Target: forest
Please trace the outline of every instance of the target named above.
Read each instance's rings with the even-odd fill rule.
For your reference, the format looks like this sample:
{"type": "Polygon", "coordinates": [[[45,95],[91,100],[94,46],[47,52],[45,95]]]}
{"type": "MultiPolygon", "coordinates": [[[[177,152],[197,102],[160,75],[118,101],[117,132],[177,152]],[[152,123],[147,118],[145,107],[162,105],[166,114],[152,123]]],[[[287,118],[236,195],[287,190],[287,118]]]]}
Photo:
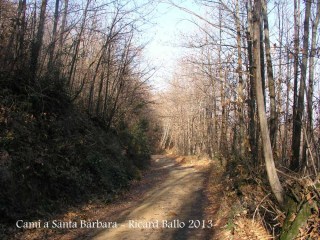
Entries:
{"type": "MultiPolygon", "coordinates": [[[[195,205],[208,204],[213,194],[222,194],[226,204],[219,205],[222,212],[228,207],[228,216],[220,219],[230,239],[318,239],[320,232],[320,95],[319,40],[320,0],[193,0],[202,12],[185,7],[181,1],[127,0],[0,0],[0,239],[22,239],[15,227],[16,221],[47,219],[88,203],[112,204],[139,181],[148,188],[149,173],[155,188],[161,186],[161,177],[171,176],[158,161],[167,164],[173,158],[181,164],[188,159],[204,159],[212,165],[205,178],[197,178],[186,168],[183,173],[193,178],[189,191],[197,181],[204,181],[209,194],[206,201],[200,200],[195,205]],[[188,35],[180,35],[179,44],[184,50],[167,82],[168,86],[163,91],[154,91],[152,87],[154,68],[145,58],[145,49],[150,40],[145,37],[151,26],[155,10],[160,2],[190,15],[195,31],[188,35]],[[251,225],[256,228],[255,238],[240,232],[242,224],[252,219],[261,225],[251,225]],[[231,202],[239,204],[240,214],[231,202]],[[152,158],[156,153],[167,157],[152,158]],[[219,180],[215,179],[214,174],[220,175],[219,180]],[[221,191],[211,189],[219,186],[221,191]]],[[[180,179],[181,175],[172,175],[172,179],[180,179]]],[[[212,235],[210,239],[222,239],[217,235],[212,235]]],[[[157,236],[153,239],[172,239],[167,238],[157,236]]],[[[173,173],[180,168],[171,167],[173,173]]]]}

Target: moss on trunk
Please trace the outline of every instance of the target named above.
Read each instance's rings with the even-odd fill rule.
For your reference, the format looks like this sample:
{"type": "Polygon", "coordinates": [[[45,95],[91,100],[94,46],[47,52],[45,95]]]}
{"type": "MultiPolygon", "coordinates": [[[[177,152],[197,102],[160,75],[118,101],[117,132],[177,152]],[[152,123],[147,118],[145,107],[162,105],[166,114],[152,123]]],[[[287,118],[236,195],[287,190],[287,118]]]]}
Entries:
{"type": "Polygon", "coordinates": [[[307,221],[311,214],[312,205],[310,205],[308,201],[306,201],[298,202],[293,199],[294,198],[288,197],[287,201],[287,216],[283,226],[280,238],[280,240],[291,240],[296,238],[299,233],[299,229],[304,226],[307,222],[307,221]]]}

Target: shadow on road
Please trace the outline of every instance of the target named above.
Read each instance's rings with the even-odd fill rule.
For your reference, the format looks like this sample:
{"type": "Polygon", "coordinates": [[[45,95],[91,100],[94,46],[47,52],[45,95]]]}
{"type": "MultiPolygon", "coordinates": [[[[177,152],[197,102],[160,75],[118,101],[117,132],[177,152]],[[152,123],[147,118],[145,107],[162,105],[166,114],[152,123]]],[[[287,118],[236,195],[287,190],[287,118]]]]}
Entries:
{"type": "MultiPolygon", "coordinates": [[[[197,170],[192,167],[188,167],[177,164],[172,158],[156,156],[153,160],[150,172],[144,178],[146,184],[138,185],[136,189],[133,189],[132,195],[136,198],[132,200],[126,199],[122,201],[131,201],[131,203],[108,213],[96,217],[102,221],[116,221],[120,227],[116,229],[85,229],[68,239],[93,239],[134,240],[138,239],[155,240],[194,240],[198,239],[203,240],[210,239],[213,233],[213,229],[210,225],[209,219],[204,219],[204,207],[207,200],[204,193],[204,188],[208,174],[208,171],[201,171],[197,170]],[[174,220],[178,220],[185,223],[185,227],[181,228],[164,228],[161,226],[156,229],[128,229],[128,221],[134,219],[148,222],[156,220],[170,222],[174,220]]],[[[122,205],[121,201],[116,205],[122,205]]]]}

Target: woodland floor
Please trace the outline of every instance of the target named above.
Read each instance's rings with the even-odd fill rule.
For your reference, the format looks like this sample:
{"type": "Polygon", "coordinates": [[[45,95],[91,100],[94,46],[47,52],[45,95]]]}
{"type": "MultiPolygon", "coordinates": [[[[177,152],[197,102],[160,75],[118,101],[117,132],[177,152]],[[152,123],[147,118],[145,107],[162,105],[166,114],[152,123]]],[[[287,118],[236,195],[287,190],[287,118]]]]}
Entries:
{"type": "Polygon", "coordinates": [[[25,230],[15,235],[15,239],[98,239],[129,240],[146,239],[151,240],[160,239],[172,240],[187,239],[215,239],[215,229],[221,228],[221,219],[213,219],[219,208],[221,192],[219,174],[212,174],[216,169],[215,164],[211,164],[207,161],[200,161],[188,162],[183,158],[177,158],[172,156],[158,155],[152,156],[152,161],[150,169],[144,173],[141,181],[133,182],[130,191],[123,193],[114,201],[110,204],[95,203],[87,204],[81,208],[68,211],[65,215],[55,216],[55,220],[64,221],[81,222],[79,220],[109,222],[117,222],[117,228],[75,228],[47,229],[42,228],[25,230]],[[131,220],[143,224],[158,221],[158,227],[155,225],[145,228],[129,228],[129,221],[131,220]],[[164,227],[162,220],[172,224],[174,220],[186,223],[184,228],[180,228],[173,225],[172,228],[164,227]],[[192,221],[201,221],[201,226],[197,228],[193,227],[192,221]],[[209,187],[211,192],[208,194],[209,187]]]}

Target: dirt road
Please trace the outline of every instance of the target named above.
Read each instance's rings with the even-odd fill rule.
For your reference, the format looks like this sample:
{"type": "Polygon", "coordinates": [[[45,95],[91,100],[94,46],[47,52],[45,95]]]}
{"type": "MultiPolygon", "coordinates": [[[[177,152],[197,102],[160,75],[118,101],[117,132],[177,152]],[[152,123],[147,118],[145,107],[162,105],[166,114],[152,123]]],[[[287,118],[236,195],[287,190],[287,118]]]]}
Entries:
{"type": "Polygon", "coordinates": [[[202,206],[205,200],[203,194],[203,189],[206,171],[197,169],[193,167],[189,167],[177,165],[174,159],[164,156],[153,156],[151,173],[155,174],[160,171],[166,171],[165,178],[145,192],[139,201],[130,208],[118,213],[118,217],[115,220],[117,227],[108,229],[98,230],[86,237],[98,240],[108,239],[117,240],[140,240],[144,239],[149,240],[172,239],[209,239],[211,228],[212,227],[210,219],[202,219],[202,206]]]}
{"type": "Polygon", "coordinates": [[[30,229],[16,235],[16,239],[22,239],[79,240],[89,239],[102,240],[183,240],[201,240],[212,239],[212,233],[213,231],[211,219],[204,219],[203,215],[203,211],[207,201],[204,193],[209,167],[204,168],[197,166],[180,164],[172,157],[158,155],[152,157],[152,161],[151,168],[145,172],[141,181],[137,181],[132,184],[130,191],[120,196],[110,204],[98,203],[87,204],[79,208],[68,211],[64,214],[55,218],[62,222],[76,222],[79,224],[74,228],[69,226],[55,229],[49,228],[30,229]],[[83,228],[80,224],[82,220],[88,223],[95,223],[95,226],[85,225],[83,228]],[[104,224],[104,227],[99,227],[99,224],[104,224]]]}

